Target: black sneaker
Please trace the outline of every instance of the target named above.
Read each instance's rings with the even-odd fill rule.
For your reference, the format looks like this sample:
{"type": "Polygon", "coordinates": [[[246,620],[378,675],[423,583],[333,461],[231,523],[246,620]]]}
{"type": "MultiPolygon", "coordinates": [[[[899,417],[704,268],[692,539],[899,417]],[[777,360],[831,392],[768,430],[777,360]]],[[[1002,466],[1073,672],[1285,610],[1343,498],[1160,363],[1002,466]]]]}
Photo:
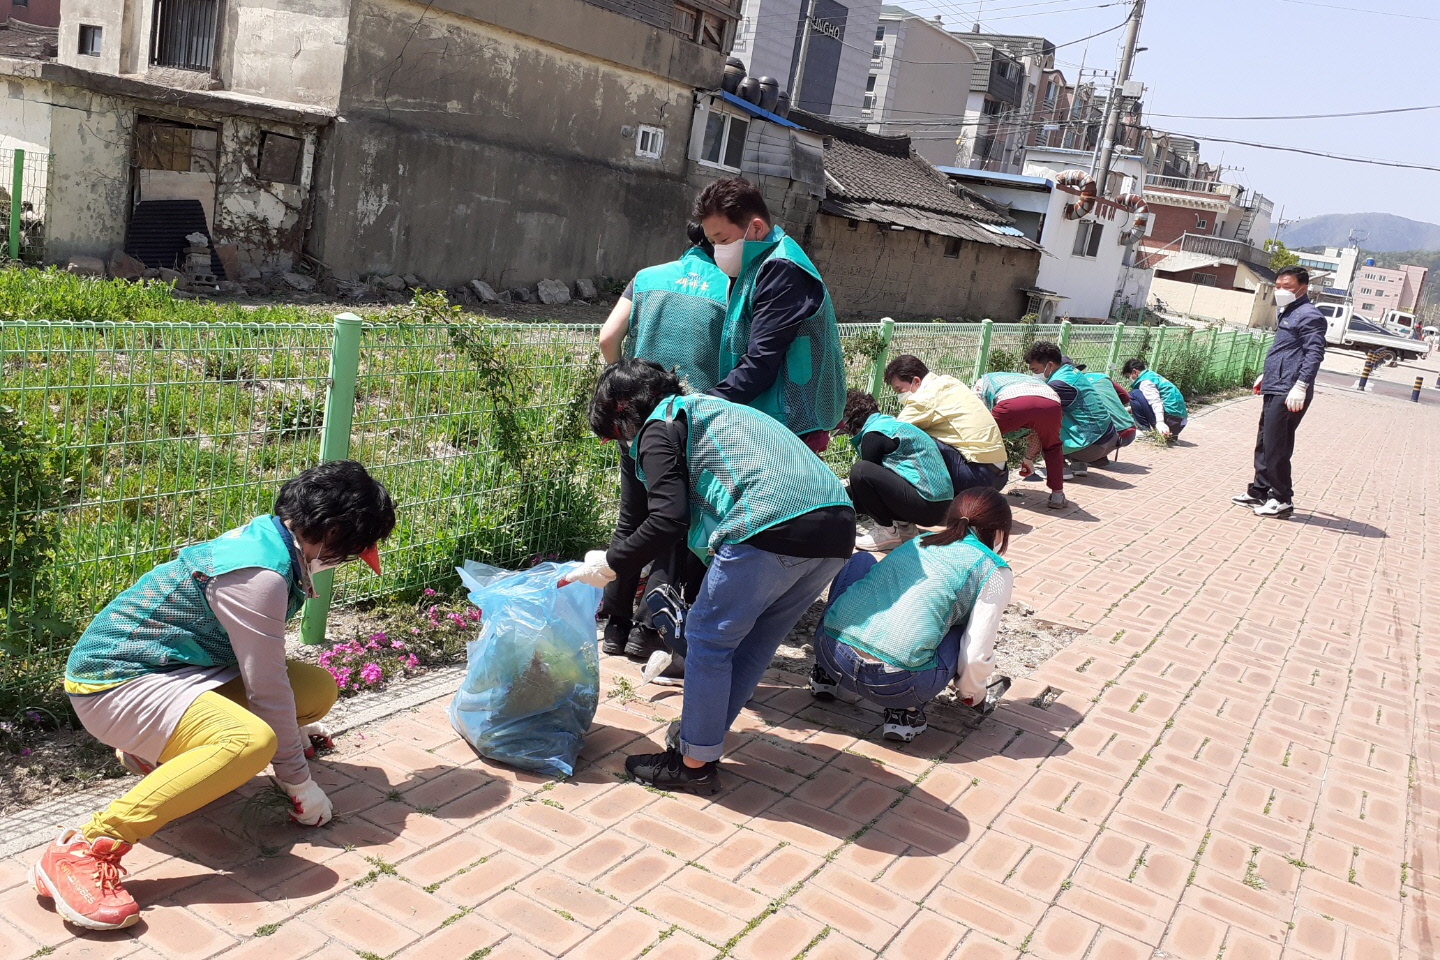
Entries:
{"type": "Polygon", "coordinates": [[[904,742],[909,742],[929,728],[923,709],[914,708],[909,710],[895,709],[885,709],[882,734],[885,739],[904,742]]]}
{"type": "Polygon", "coordinates": [[[1248,493],[1235,496],[1231,498],[1231,502],[1234,504],[1252,508],[1262,505],[1265,501],[1260,498],[1252,496],[1248,493]]]}
{"type": "Polygon", "coordinates": [[[603,634],[600,648],[602,654],[608,656],[617,656],[624,653],[633,627],[633,622],[612,617],[607,621],[603,634]]]}
{"type": "Polygon", "coordinates": [[[689,790],[698,794],[713,795],[720,788],[718,763],[713,761],[693,769],[686,766],[680,753],[675,749],[667,749],[664,753],[630,756],[625,761],[626,772],[636,781],[663,790],[689,790]]]}
{"type": "Polygon", "coordinates": [[[643,662],[647,661],[652,653],[665,648],[664,643],[659,633],[651,627],[639,626],[632,633],[623,650],[625,657],[643,662]]]}
{"type": "Polygon", "coordinates": [[[815,699],[823,701],[834,701],[838,687],[838,682],[827,674],[818,663],[813,665],[810,677],[810,692],[815,699]]]}

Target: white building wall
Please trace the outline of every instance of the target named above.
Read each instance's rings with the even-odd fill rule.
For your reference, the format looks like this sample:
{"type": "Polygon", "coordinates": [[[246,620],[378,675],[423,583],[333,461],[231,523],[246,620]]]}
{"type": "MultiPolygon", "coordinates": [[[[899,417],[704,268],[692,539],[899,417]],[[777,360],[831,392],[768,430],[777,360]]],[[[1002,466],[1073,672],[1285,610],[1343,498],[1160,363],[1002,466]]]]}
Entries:
{"type": "MultiPolygon", "coordinates": [[[[796,52],[795,37],[805,0],[745,0],[741,13],[742,17],[732,55],[745,62],[748,75],[758,77],[769,76],[778,79],[782,90],[790,90],[796,52]]],[[[827,107],[820,112],[841,117],[858,118],[871,68],[871,51],[882,5],[880,0],[837,0],[846,10],[846,27],[837,65],[833,94],[827,107]]]]}
{"type": "Polygon", "coordinates": [[[885,135],[910,135],[916,152],[933,165],[954,165],[957,152],[956,141],[966,129],[961,119],[965,114],[975,62],[973,49],[934,23],[917,17],[883,20],[885,56],[880,64],[871,64],[877,76],[875,105],[868,130],[885,135]],[[953,117],[954,121],[946,125],[936,121],[953,117]]]}

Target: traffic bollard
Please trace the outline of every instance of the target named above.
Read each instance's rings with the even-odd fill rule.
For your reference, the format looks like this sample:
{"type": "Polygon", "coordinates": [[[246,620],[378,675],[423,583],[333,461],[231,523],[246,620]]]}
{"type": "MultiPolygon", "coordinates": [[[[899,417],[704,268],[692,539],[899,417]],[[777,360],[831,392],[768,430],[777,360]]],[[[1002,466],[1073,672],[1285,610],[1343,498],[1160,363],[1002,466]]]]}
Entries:
{"type": "Polygon", "coordinates": [[[1412,402],[1418,402],[1423,386],[1423,376],[1416,376],[1414,383],[1411,398],[1412,402]]]}
{"type": "Polygon", "coordinates": [[[1356,389],[1363,392],[1367,389],[1368,380],[1373,372],[1375,359],[1373,354],[1367,354],[1361,377],[1357,383],[1356,389]]]}

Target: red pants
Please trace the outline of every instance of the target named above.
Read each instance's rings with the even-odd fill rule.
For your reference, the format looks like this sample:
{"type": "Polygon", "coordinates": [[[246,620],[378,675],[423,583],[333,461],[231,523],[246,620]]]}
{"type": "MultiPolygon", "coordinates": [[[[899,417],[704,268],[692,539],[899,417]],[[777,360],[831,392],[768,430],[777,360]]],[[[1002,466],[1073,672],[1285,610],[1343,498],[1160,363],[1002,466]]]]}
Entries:
{"type": "Polygon", "coordinates": [[[1028,428],[1032,431],[1043,454],[1046,468],[1046,484],[1053,491],[1062,491],[1064,463],[1060,436],[1062,413],[1060,405],[1047,397],[1023,396],[999,402],[993,407],[992,414],[1002,433],[1008,433],[1028,428]]]}

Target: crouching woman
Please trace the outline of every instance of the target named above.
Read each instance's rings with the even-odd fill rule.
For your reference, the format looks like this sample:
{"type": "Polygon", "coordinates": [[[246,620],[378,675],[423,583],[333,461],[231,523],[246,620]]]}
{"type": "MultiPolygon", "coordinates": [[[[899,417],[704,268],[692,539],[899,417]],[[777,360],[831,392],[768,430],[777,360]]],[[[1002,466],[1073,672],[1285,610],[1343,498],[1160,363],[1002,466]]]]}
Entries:
{"type": "Polygon", "coordinates": [[[960,700],[971,706],[982,704],[994,666],[994,645],[1001,617],[1013,590],[1013,573],[1001,556],[1008,544],[1013,517],[1005,497],[991,488],[971,488],[951,502],[942,531],[905,543],[877,562],[872,554],[857,553],[838,574],[831,588],[828,608],[815,635],[811,692],[819,699],[829,699],[842,687],[884,709],[884,737],[908,742],[928,728],[923,707],[954,681],[960,700]]]}
{"type": "Polygon", "coordinates": [[[391,495],[356,462],[339,460],[308,469],[282,486],[271,513],[212,540],[182,548],[175,559],[152,569],[98,613],[69,655],[64,687],[82,724],[142,780],[79,828],[66,828],[29,870],[31,886],[68,922],[94,930],[126,928],[139,920],[139,907],[120,882],[122,856],[170,822],[231,792],[270,765],[292,804],[292,820],[317,827],[331,820],[331,802],[311,777],[304,740],[337,699],[336,683],[325,669],[285,658],[285,625],[313,592],[312,575],[360,558],[378,574],[377,542],[390,535],[396,520],[391,495]]]}

